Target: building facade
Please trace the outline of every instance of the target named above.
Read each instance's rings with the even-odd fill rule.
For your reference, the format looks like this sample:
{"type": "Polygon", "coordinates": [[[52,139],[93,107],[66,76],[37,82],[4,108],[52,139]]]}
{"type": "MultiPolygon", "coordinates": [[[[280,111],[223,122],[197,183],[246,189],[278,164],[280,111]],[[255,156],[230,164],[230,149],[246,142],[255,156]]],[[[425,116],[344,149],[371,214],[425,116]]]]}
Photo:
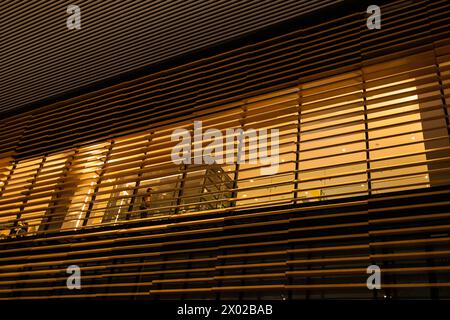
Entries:
{"type": "MultiPolygon", "coordinates": [[[[361,4],[350,9],[345,1],[330,6],[319,5],[309,14],[275,26],[268,26],[223,45],[194,52],[189,56],[140,71],[137,75],[80,91],[52,101],[15,109],[8,104],[0,128],[0,299],[96,298],[101,299],[325,299],[341,298],[362,299],[450,298],[450,134],[450,72],[449,1],[391,1],[382,5],[382,29],[372,30],[366,27],[367,15],[361,4]],[[192,153],[190,163],[175,163],[172,154],[179,141],[173,139],[173,132],[183,129],[190,137],[187,147],[205,152],[211,139],[197,143],[196,123],[201,123],[203,132],[213,128],[232,146],[239,145],[236,139],[227,140],[227,130],[278,131],[277,172],[270,174],[260,174],[268,163],[236,161],[237,149],[224,147],[219,154],[234,161],[196,162],[192,153]],[[81,290],[69,290],[66,285],[68,267],[74,265],[81,267],[81,290]],[[369,290],[367,267],[376,265],[381,269],[381,289],[369,290]],[[323,14],[330,8],[336,10],[337,16],[323,14]]],[[[251,148],[250,135],[242,146],[245,152],[251,148]]]]}

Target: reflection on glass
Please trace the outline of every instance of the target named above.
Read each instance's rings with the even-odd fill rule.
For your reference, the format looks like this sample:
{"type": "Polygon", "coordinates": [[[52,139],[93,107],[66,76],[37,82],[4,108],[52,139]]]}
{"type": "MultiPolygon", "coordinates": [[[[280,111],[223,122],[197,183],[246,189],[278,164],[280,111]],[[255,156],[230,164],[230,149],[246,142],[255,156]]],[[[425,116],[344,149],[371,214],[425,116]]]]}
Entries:
{"type": "Polygon", "coordinates": [[[233,182],[228,173],[218,164],[212,165],[195,165],[189,166],[189,172],[187,172],[185,182],[182,191],[180,213],[225,208],[230,206],[229,200],[232,196],[233,182]]]}

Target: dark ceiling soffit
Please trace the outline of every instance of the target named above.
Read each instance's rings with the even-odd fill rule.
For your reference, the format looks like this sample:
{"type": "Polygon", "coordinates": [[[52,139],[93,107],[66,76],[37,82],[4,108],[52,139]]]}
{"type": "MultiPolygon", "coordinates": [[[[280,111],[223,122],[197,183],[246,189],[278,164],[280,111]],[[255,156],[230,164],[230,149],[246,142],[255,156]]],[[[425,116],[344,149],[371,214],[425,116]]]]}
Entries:
{"type": "MultiPolygon", "coordinates": [[[[312,26],[354,13],[364,13],[368,5],[373,4],[374,0],[343,0],[342,2],[286,21],[282,23],[269,26],[237,38],[227,40],[223,42],[178,56],[167,60],[123,73],[105,80],[92,83],[88,85],[37,101],[0,113],[0,117],[4,119],[48,105],[112,86],[127,81],[192,62],[197,60],[235,49],[297,30],[301,27],[308,27],[312,26]]],[[[376,2],[379,5],[390,2],[384,0],[376,2]]]]}

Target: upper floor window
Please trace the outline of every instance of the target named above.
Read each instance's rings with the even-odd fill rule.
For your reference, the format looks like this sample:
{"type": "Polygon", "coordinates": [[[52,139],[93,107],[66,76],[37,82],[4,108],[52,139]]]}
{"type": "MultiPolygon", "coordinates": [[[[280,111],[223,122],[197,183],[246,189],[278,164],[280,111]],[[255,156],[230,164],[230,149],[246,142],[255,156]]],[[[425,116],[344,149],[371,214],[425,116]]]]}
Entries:
{"type": "MultiPolygon", "coordinates": [[[[443,89],[437,80],[435,59],[432,54],[424,53],[413,56],[367,66],[362,69],[303,83],[296,87],[266,94],[214,108],[196,112],[194,119],[182,119],[177,123],[158,127],[154,129],[53,154],[15,161],[11,158],[0,159],[0,234],[4,237],[30,235],[57,230],[76,230],[89,226],[113,225],[140,219],[162,219],[174,214],[199,213],[210,210],[221,211],[230,207],[245,208],[304,203],[430,187],[450,183],[450,146],[448,132],[448,111],[443,106],[443,89]],[[194,121],[202,122],[203,130],[214,129],[223,136],[223,148],[215,151],[222,157],[210,164],[200,163],[176,164],[171,157],[171,151],[178,142],[171,139],[172,131],[183,128],[191,139],[188,147],[205,151],[211,141],[207,139],[196,145],[194,121]],[[237,163],[236,136],[227,136],[227,129],[245,131],[241,147],[245,158],[256,144],[258,151],[262,140],[253,140],[251,131],[257,132],[259,138],[271,141],[270,130],[278,129],[277,170],[265,176],[260,171],[268,164],[248,161],[237,163]],[[231,163],[222,159],[232,159],[231,163]]],[[[442,72],[448,72],[445,64],[442,72]]]]}

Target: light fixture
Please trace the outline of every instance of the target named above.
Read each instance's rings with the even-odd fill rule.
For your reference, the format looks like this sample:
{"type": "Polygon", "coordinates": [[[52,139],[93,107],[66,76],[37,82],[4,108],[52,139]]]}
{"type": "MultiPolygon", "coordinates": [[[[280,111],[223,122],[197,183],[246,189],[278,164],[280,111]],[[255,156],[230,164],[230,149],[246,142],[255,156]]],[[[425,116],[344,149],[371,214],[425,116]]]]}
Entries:
{"type": "Polygon", "coordinates": [[[417,137],[413,136],[412,135],[411,140],[416,140],[416,138],[417,137]]]}
{"type": "Polygon", "coordinates": [[[342,152],[346,152],[346,148],[342,148],[342,152]]]}
{"type": "Polygon", "coordinates": [[[246,198],[247,196],[247,194],[244,194],[243,197],[246,198]]]}

